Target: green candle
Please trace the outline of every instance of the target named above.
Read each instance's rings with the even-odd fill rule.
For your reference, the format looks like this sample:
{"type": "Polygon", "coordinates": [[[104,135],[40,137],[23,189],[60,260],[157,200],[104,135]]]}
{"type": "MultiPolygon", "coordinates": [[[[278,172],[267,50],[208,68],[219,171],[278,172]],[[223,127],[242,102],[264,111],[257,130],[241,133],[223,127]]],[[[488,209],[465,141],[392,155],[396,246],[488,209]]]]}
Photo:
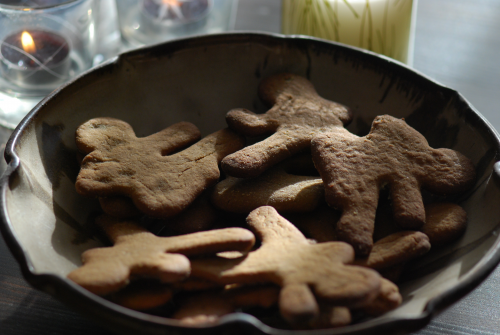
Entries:
{"type": "Polygon", "coordinates": [[[282,33],[287,34],[298,34],[309,35],[339,42],[363,48],[385,55],[406,63],[411,63],[413,31],[412,23],[414,13],[413,9],[416,4],[416,0],[282,0],[282,33]]]}

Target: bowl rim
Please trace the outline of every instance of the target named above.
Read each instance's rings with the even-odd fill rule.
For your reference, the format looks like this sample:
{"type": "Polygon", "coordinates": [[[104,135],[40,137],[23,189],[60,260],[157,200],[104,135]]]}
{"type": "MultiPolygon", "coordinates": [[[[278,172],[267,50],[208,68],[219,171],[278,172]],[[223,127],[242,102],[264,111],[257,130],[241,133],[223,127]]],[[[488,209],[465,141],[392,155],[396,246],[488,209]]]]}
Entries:
{"type": "MultiPolygon", "coordinates": [[[[491,124],[458,92],[445,86],[402,63],[385,56],[366,50],[314,37],[249,31],[235,31],[223,33],[195,36],[174,40],[125,52],[81,74],[53,91],[42,100],[25,116],[12,133],[6,145],[4,155],[8,165],[0,180],[0,230],[8,247],[19,264],[23,276],[28,283],[37,289],[45,292],[83,314],[91,317],[106,328],[110,328],[109,319],[118,321],[112,323],[115,330],[119,329],[116,323],[123,325],[123,331],[130,330],[130,324],[141,324],[144,329],[175,330],[180,331],[187,329],[201,333],[208,333],[234,326],[246,327],[263,334],[279,335],[326,334],[362,334],[374,331],[415,331],[427,325],[433,317],[477,287],[496,267],[500,261],[500,236],[497,237],[493,245],[477,264],[453,286],[428,301],[421,314],[417,316],[406,316],[385,318],[380,320],[375,319],[339,328],[303,331],[297,330],[282,330],[268,326],[252,316],[244,313],[234,313],[223,317],[213,325],[205,327],[195,327],[181,326],[178,321],[128,309],[93,294],[67,279],[53,274],[37,274],[27,253],[17,238],[8,214],[7,205],[7,194],[10,180],[16,173],[20,166],[20,160],[16,150],[23,133],[34,121],[47,103],[64,92],[66,87],[76,85],[85,78],[97,73],[103,72],[130,57],[144,57],[167,50],[173,53],[187,45],[194,46],[249,40],[257,44],[261,41],[300,42],[311,44],[331,44],[334,48],[348,49],[353,52],[367,54],[410,72],[451,95],[470,108],[475,122],[482,123],[490,136],[496,140],[496,147],[500,149],[500,136],[491,124]],[[78,297],[79,304],[71,303],[78,297]],[[131,319],[123,321],[123,315],[131,319]]],[[[499,182],[500,174],[500,160],[494,163],[493,173],[499,182]]]]}

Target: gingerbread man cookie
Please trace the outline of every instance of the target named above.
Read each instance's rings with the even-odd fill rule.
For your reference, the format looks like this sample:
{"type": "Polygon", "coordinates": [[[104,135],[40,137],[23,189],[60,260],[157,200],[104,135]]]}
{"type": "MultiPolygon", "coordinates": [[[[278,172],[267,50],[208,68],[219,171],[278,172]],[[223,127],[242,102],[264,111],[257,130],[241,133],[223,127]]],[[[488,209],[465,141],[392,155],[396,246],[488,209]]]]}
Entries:
{"type": "Polygon", "coordinates": [[[80,151],[87,153],[83,161],[76,183],[76,191],[83,195],[99,197],[126,196],[130,197],[141,212],[153,217],[169,217],[179,213],[192,203],[205,189],[218,181],[220,174],[218,164],[222,158],[244,146],[244,139],[230,130],[224,129],[209,135],[190,147],[177,153],[172,153],[191,143],[199,137],[199,132],[194,125],[184,122],[176,124],[156,134],[142,138],[137,138],[129,124],[122,121],[110,118],[97,118],[86,122],[77,129],[76,142],[80,151]]]}
{"type": "Polygon", "coordinates": [[[426,234],[429,238],[431,245],[436,246],[440,246],[445,245],[457,239],[465,232],[467,225],[467,214],[463,208],[456,204],[450,203],[433,203],[425,206],[426,212],[426,221],[422,228],[422,232],[426,234]]]}
{"type": "Polygon", "coordinates": [[[68,278],[97,295],[106,295],[117,291],[127,285],[133,276],[153,278],[165,283],[173,282],[185,279],[190,273],[190,263],[185,255],[213,254],[223,251],[247,251],[254,245],[254,235],[249,231],[242,228],[229,228],[172,237],[157,237],[133,221],[124,221],[104,215],[97,218],[96,222],[103,230],[113,243],[112,247],[89,249],[82,254],[82,266],[68,274],[68,278]]]}
{"type": "Polygon", "coordinates": [[[174,313],[173,318],[179,320],[186,325],[204,325],[216,322],[223,316],[235,312],[238,308],[253,307],[259,307],[268,308],[278,303],[279,287],[271,286],[239,286],[231,287],[221,290],[204,292],[200,294],[193,295],[180,302],[180,308],[174,313]]]}
{"type": "Polygon", "coordinates": [[[378,270],[385,269],[398,265],[402,265],[411,260],[421,256],[426,253],[432,248],[428,237],[424,233],[416,231],[402,231],[400,232],[394,233],[376,242],[367,257],[363,258],[357,258],[354,263],[361,266],[364,266],[378,270]]]}
{"type": "Polygon", "coordinates": [[[129,285],[121,290],[106,296],[108,299],[124,307],[136,310],[146,310],[155,308],[163,305],[169,302],[173,296],[173,289],[168,285],[153,281],[139,280],[129,285]]]}
{"type": "Polygon", "coordinates": [[[269,206],[263,206],[251,212],[247,219],[248,224],[263,242],[259,248],[243,257],[235,259],[208,259],[192,261],[192,272],[193,276],[207,279],[226,284],[235,283],[272,283],[282,286],[279,305],[282,316],[291,323],[305,323],[316,318],[319,314],[319,308],[313,293],[319,298],[341,306],[359,306],[367,303],[378,295],[380,286],[380,276],[373,270],[349,265],[354,259],[354,249],[344,242],[312,243],[292,224],[280,216],[275,209],[269,206]]]}
{"type": "Polygon", "coordinates": [[[217,184],[212,195],[212,201],[215,206],[226,211],[247,214],[258,207],[268,205],[273,207],[279,212],[310,212],[324,202],[324,187],[320,177],[312,175],[306,175],[304,173],[317,174],[309,154],[293,157],[275,166],[256,178],[248,179],[229,177],[217,184]]]}
{"type": "Polygon", "coordinates": [[[374,120],[370,133],[362,138],[348,133],[340,128],[335,132],[317,135],[311,142],[312,153],[315,164],[324,182],[326,199],[329,205],[342,211],[341,219],[337,224],[338,237],[354,246],[357,254],[367,256],[373,244],[372,237],[375,217],[380,189],[387,185],[391,194],[395,220],[401,227],[408,229],[420,229],[425,221],[425,212],[421,194],[421,187],[432,193],[444,195],[463,192],[474,184],[475,172],[472,162],[461,154],[453,150],[444,148],[438,149],[431,148],[423,136],[400,119],[386,115],[379,116],[374,120]]]}
{"type": "Polygon", "coordinates": [[[345,107],[337,103],[324,99],[318,95],[311,82],[300,76],[287,73],[275,75],[263,80],[259,87],[259,94],[262,100],[273,107],[264,114],[255,114],[245,109],[236,109],[229,112],[226,117],[229,127],[244,135],[251,137],[272,134],[267,139],[245,148],[223,159],[222,168],[228,175],[241,178],[256,177],[273,165],[302,150],[309,148],[312,137],[317,134],[329,131],[337,127],[341,127],[352,119],[351,112],[345,107]]]}

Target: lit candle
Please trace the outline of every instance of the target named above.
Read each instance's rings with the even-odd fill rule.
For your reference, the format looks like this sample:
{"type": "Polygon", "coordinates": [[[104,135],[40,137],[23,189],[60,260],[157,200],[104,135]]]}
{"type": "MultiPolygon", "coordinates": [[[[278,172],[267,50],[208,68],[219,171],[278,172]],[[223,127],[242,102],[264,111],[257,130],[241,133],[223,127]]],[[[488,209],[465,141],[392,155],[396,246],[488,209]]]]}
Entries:
{"type": "Polygon", "coordinates": [[[417,0],[282,0],[282,32],[286,34],[305,34],[327,39],[363,48],[392,57],[403,62],[409,62],[411,57],[412,37],[412,9],[417,0]]]}
{"type": "Polygon", "coordinates": [[[41,30],[27,29],[10,35],[1,42],[0,53],[2,76],[8,81],[22,88],[38,88],[45,85],[55,85],[63,82],[68,79],[70,66],[69,48],[69,44],[63,37],[56,33],[41,30]]]}
{"type": "Polygon", "coordinates": [[[143,0],[142,5],[142,12],[147,19],[155,23],[162,25],[177,25],[200,21],[202,19],[207,15],[212,4],[212,0],[143,0]]]}

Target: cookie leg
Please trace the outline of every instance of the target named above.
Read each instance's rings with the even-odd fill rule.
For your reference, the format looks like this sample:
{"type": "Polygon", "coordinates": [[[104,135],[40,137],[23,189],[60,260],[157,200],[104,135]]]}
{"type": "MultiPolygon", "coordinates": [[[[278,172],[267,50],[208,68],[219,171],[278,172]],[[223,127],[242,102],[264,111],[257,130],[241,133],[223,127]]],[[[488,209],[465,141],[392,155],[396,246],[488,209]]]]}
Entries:
{"type": "Polygon", "coordinates": [[[337,223],[336,233],[339,240],[346,242],[352,245],[355,251],[356,255],[361,256],[369,255],[373,245],[373,237],[375,216],[376,216],[377,203],[376,199],[371,199],[366,198],[364,202],[360,202],[353,206],[349,205],[344,208],[341,218],[337,223]]]}
{"type": "Polygon", "coordinates": [[[292,285],[287,285],[283,287],[280,293],[279,300],[280,311],[284,319],[288,321],[290,324],[299,325],[309,324],[313,320],[319,316],[319,307],[313,294],[308,286],[304,284],[294,284],[292,285]]]}
{"type": "Polygon", "coordinates": [[[391,191],[392,203],[393,203],[394,219],[398,225],[406,229],[419,230],[425,222],[425,210],[419,186],[417,180],[411,181],[406,179],[402,181],[396,181],[392,183],[391,191]]]}

